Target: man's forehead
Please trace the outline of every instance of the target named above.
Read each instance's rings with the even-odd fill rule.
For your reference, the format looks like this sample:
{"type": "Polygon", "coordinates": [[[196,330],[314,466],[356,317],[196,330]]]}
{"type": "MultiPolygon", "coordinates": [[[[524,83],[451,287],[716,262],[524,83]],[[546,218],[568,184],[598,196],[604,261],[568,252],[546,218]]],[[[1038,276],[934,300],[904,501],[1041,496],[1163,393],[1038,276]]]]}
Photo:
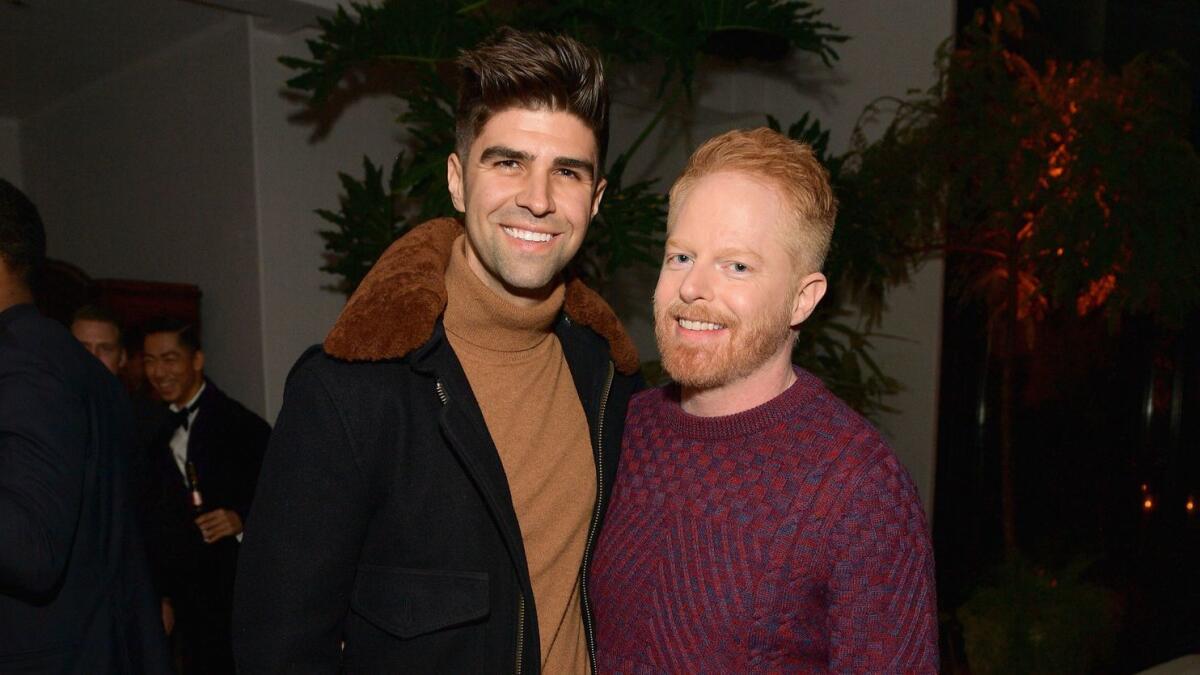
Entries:
{"type": "Polygon", "coordinates": [[[145,346],[148,352],[152,346],[159,352],[181,351],[185,350],[177,332],[168,331],[162,331],[160,332],[147,333],[144,338],[145,346]]]}
{"type": "Polygon", "coordinates": [[[72,324],[72,332],[88,332],[93,333],[102,331],[108,333],[116,337],[120,331],[118,326],[108,321],[93,319],[77,319],[72,324]]]}
{"type": "MultiPolygon", "coordinates": [[[[586,147],[577,148],[577,152],[587,154],[582,159],[592,159],[598,155],[598,147],[595,133],[581,117],[567,110],[541,106],[530,107],[518,105],[513,105],[493,112],[473,139],[469,151],[472,156],[476,156],[489,146],[498,142],[508,144],[519,143],[518,139],[527,134],[530,141],[538,137],[542,140],[556,139],[560,140],[583,141],[586,147]]],[[[521,150],[528,150],[523,147],[517,147],[521,150]]]]}

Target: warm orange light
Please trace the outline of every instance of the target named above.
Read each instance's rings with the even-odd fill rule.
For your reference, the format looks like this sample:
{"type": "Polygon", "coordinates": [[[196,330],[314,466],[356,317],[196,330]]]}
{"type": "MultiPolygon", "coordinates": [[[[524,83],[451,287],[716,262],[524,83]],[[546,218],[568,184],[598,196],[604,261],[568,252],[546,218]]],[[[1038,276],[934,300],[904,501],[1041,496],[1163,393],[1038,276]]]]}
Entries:
{"type": "Polygon", "coordinates": [[[1185,505],[1186,509],[1189,514],[1194,513],[1195,509],[1195,503],[1193,499],[1189,497],[1185,505]]]}
{"type": "Polygon", "coordinates": [[[1101,278],[1091,282],[1087,291],[1077,299],[1077,313],[1080,317],[1084,316],[1093,309],[1101,307],[1116,287],[1116,280],[1115,275],[1110,273],[1101,278]]]}
{"type": "Polygon", "coordinates": [[[1148,491],[1148,484],[1144,483],[1142,483],[1140,487],[1141,491],[1144,493],[1148,491]]]}
{"type": "Polygon", "coordinates": [[[1154,504],[1153,498],[1148,496],[1143,502],[1143,510],[1148,511],[1153,510],[1154,504]]]}
{"type": "Polygon", "coordinates": [[[1064,248],[1060,247],[1056,249],[1056,255],[1060,257],[1064,254],[1064,248]]]}

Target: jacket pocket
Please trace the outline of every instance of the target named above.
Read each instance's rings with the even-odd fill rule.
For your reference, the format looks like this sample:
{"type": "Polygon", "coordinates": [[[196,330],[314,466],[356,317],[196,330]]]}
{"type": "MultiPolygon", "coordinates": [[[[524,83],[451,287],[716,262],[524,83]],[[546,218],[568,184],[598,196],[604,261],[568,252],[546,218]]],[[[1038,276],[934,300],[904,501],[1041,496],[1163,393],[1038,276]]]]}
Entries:
{"type": "Polygon", "coordinates": [[[350,604],[352,610],[377,627],[400,638],[406,639],[465,624],[488,617],[490,610],[488,573],[484,572],[418,569],[369,565],[359,565],[350,604]]]}

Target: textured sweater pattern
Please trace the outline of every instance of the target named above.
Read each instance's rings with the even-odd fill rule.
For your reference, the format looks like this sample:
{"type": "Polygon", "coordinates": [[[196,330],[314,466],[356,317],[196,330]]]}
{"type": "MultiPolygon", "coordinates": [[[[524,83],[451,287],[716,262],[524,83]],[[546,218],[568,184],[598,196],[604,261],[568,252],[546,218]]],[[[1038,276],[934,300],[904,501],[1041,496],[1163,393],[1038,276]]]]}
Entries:
{"type": "Polygon", "coordinates": [[[630,404],[618,476],[592,573],[600,672],[872,672],[936,672],[938,664],[933,562],[925,517],[910,478],[875,430],[809,374],[797,368],[797,382],[771,402],[731,416],[708,418],[689,415],[680,408],[673,387],[642,392],[630,404]]]}

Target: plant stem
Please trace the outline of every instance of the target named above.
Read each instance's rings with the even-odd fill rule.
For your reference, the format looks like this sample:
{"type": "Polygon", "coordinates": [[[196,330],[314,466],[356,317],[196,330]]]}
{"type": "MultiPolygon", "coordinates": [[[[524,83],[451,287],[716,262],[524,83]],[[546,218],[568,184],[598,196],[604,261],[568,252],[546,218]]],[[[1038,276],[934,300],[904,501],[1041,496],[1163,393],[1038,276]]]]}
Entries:
{"type": "Polygon", "coordinates": [[[682,85],[676,83],[672,93],[659,109],[655,115],[630,146],[617,160],[622,166],[627,165],[629,161],[665,116],[666,112],[675,105],[683,91],[682,85]]]}

